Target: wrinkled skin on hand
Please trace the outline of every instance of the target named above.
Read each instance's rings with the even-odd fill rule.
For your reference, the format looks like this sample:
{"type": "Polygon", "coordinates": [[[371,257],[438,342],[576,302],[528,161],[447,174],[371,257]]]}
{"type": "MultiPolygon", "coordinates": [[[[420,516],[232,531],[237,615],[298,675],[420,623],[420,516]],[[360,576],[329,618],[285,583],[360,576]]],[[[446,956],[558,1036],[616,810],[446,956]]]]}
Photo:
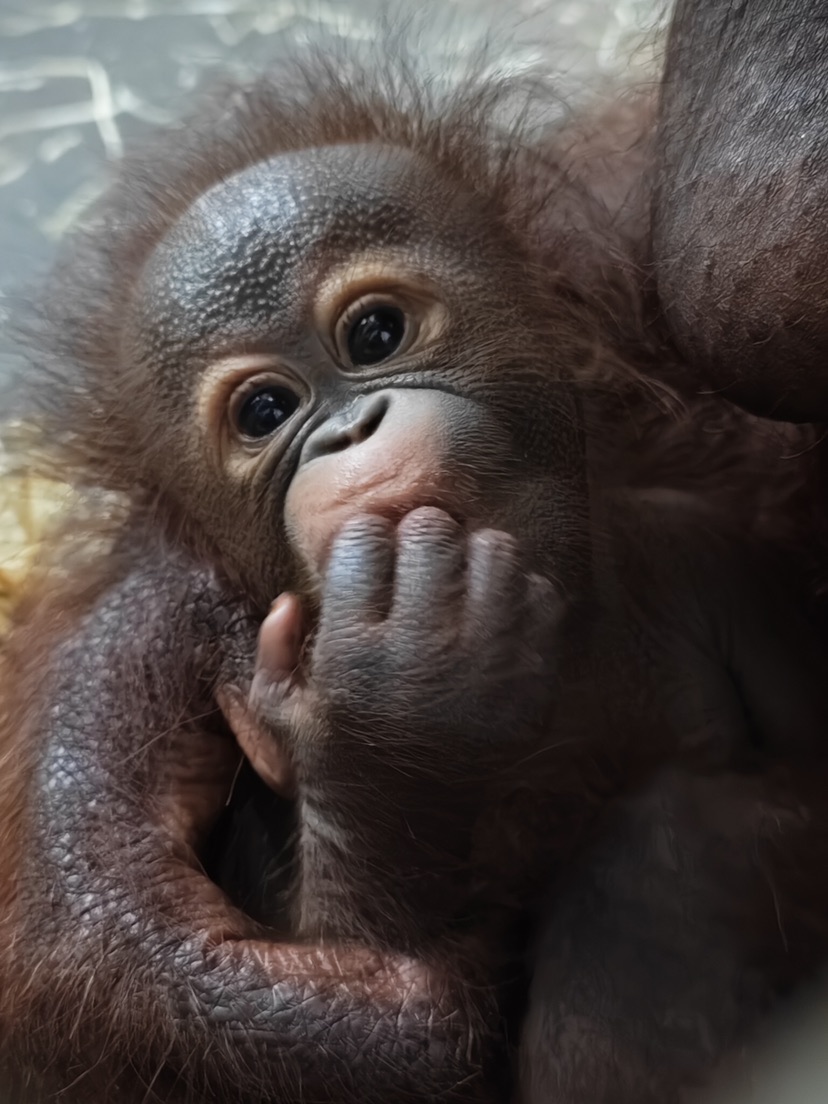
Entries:
{"type": "Polygon", "coordinates": [[[459,524],[442,511],[424,507],[405,516],[397,526],[378,516],[355,517],[337,534],[327,566],[318,627],[314,634],[306,678],[299,669],[301,638],[296,625],[301,615],[292,596],[285,596],[263,624],[259,640],[261,670],[253,684],[252,699],[276,723],[299,727],[312,724],[316,713],[323,727],[337,724],[340,714],[353,726],[363,716],[366,735],[380,722],[402,717],[412,733],[435,734],[435,750],[440,739],[453,733],[485,754],[488,744],[528,739],[549,725],[555,692],[555,648],[563,605],[551,582],[522,568],[517,540],[507,533],[484,529],[467,536],[459,524]]]}
{"type": "MultiPolygon", "coordinates": [[[[375,939],[420,939],[434,922],[444,925],[464,900],[474,824],[512,787],[514,766],[538,748],[550,732],[556,693],[555,665],[564,605],[551,582],[524,569],[517,541],[508,534],[488,529],[467,533],[447,513],[424,507],[405,515],[396,527],[382,516],[356,516],[335,537],[326,566],[318,625],[310,642],[304,641],[301,603],[295,595],[282,595],[260,630],[256,672],[246,705],[232,689],[221,691],[226,713],[255,768],[273,787],[298,793],[300,821],[316,823],[321,816],[338,834],[337,849],[348,853],[359,872],[361,854],[369,877],[364,887],[348,886],[348,896],[360,905],[352,924],[375,939]],[[367,900],[374,902],[373,927],[364,910],[367,900]]],[[[299,931],[312,931],[323,891],[306,868],[300,880],[313,905],[300,912],[299,931]]],[[[347,931],[343,888],[330,878],[323,863],[321,876],[338,894],[326,908],[347,931]]]]}

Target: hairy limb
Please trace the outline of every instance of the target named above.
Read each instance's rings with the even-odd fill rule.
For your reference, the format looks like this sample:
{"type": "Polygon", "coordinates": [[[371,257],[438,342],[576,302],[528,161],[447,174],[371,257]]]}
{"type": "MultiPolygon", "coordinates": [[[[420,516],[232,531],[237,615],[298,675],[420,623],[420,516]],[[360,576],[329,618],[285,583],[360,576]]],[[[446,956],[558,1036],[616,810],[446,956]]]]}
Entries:
{"type": "Polygon", "coordinates": [[[506,534],[484,529],[467,536],[454,520],[438,509],[413,510],[396,528],[382,517],[368,516],[349,521],[335,540],[328,564],[319,624],[305,664],[301,661],[298,601],[286,595],[262,625],[257,670],[249,705],[257,720],[241,739],[259,772],[277,788],[284,787],[287,757],[295,774],[300,824],[300,930],[363,933],[414,949],[445,927],[468,902],[475,825],[516,782],[510,770],[548,737],[555,694],[556,647],[563,607],[552,584],[523,570],[515,541],[506,534]],[[352,876],[347,881],[332,875],[344,862],[352,876]]]}
{"type": "Polygon", "coordinates": [[[530,1104],[677,1104],[686,1088],[707,1078],[730,1051],[746,1042],[770,1003],[775,985],[795,978],[826,936],[824,920],[805,903],[817,900],[811,879],[819,879],[828,839],[824,823],[815,818],[824,771],[806,781],[780,776],[734,775],[702,778],[670,773],[649,789],[611,809],[600,841],[581,869],[558,885],[541,921],[528,1017],[521,1042],[521,1101],[530,1104]]]}
{"type": "Polygon", "coordinates": [[[196,848],[225,800],[238,758],[234,745],[210,716],[210,680],[216,657],[204,651],[205,623],[230,635],[233,613],[207,585],[201,593],[167,568],[136,573],[103,597],[56,651],[37,700],[13,718],[36,745],[30,794],[20,826],[20,863],[13,896],[6,904],[3,971],[4,1003],[15,1019],[2,1025],[18,1071],[46,1069],[68,1099],[119,1092],[118,1099],[192,1101],[223,1095],[253,1101],[376,1101],[490,1098],[482,1073],[489,1042],[486,989],[471,994],[451,965],[422,961],[354,945],[277,943],[231,905],[201,871],[196,848]]]}
{"type": "Polygon", "coordinates": [[[828,26],[821,0],[756,0],[738,5],[726,0],[679,0],[673,17],[663,89],[658,152],[659,177],[654,204],[654,256],[661,300],[678,345],[704,384],[757,411],[805,420],[828,418],[828,329],[825,324],[828,282],[825,257],[828,246],[828,26]]]}

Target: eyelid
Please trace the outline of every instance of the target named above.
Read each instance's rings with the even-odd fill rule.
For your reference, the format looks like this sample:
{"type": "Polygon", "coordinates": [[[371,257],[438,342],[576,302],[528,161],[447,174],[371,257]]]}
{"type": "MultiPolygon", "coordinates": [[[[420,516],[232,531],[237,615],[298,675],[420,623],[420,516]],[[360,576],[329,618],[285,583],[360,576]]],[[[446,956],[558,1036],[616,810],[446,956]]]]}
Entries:
{"type": "Polygon", "coordinates": [[[407,303],[400,301],[399,297],[379,292],[370,292],[355,298],[347,303],[343,310],[339,312],[335,322],[336,327],[346,324],[350,324],[363,314],[374,308],[392,307],[401,311],[408,321],[408,314],[407,303]]]}
{"type": "Polygon", "coordinates": [[[232,409],[237,407],[237,396],[243,389],[248,396],[252,389],[267,381],[293,392],[300,398],[300,406],[305,392],[294,374],[284,371],[280,363],[272,357],[251,354],[227,358],[210,364],[204,372],[198,386],[197,406],[198,420],[209,434],[222,435],[230,431],[235,439],[239,437],[231,422],[232,409]]]}
{"type": "Polygon", "coordinates": [[[442,297],[440,285],[427,273],[411,268],[397,256],[369,256],[356,258],[328,272],[317,288],[313,310],[314,325],[324,344],[341,361],[340,346],[337,340],[342,318],[356,308],[374,304],[391,305],[403,311],[408,326],[416,321],[416,333],[405,343],[407,352],[416,339],[430,342],[441,334],[448,317],[448,311],[442,297]]]}

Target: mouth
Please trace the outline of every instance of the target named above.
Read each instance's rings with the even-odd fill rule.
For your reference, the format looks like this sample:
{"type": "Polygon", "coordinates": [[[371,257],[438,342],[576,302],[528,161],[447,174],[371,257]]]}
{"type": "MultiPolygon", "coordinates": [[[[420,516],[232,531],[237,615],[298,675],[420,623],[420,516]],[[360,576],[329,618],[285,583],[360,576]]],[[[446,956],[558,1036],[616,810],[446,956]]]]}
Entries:
{"type": "Polygon", "coordinates": [[[468,512],[458,509],[458,500],[441,490],[430,492],[416,492],[406,496],[383,494],[361,496],[358,502],[333,509],[328,515],[330,527],[322,540],[312,561],[314,568],[316,582],[320,584],[327,570],[333,546],[344,524],[359,517],[378,517],[390,522],[395,529],[405,517],[417,509],[426,508],[438,509],[447,514],[466,532],[475,526],[468,512]]]}

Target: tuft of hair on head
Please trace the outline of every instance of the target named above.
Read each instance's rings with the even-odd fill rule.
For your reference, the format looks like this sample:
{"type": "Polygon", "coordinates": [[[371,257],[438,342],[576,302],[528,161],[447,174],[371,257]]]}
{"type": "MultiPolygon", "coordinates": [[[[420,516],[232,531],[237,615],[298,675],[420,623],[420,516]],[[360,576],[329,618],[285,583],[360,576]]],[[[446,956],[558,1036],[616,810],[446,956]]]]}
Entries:
{"type": "MultiPolygon", "coordinates": [[[[591,182],[573,169],[572,152],[583,129],[565,104],[559,83],[543,64],[510,66],[497,60],[503,44],[490,37],[455,52],[445,45],[436,53],[414,20],[403,26],[386,25],[370,43],[340,39],[304,45],[250,80],[223,80],[204,91],[178,122],[158,131],[116,166],[108,189],[64,245],[53,272],[16,327],[29,354],[15,385],[10,412],[28,427],[28,460],[75,486],[154,496],[149,457],[157,428],[141,413],[148,408],[146,372],[123,343],[122,329],[136,281],[154,245],[202,192],[240,170],[282,152],[338,143],[365,142],[404,146],[427,160],[444,179],[478,196],[485,218],[511,232],[525,245],[527,264],[553,273],[564,294],[583,296],[585,259],[598,249],[617,259],[604,266],[597,305],[609,316],[624,317],[607,271],[624,269],[626,253],[591,182]]],[[[635,282],[626,270],[618,285],[625,303],[635,282]]]]}

